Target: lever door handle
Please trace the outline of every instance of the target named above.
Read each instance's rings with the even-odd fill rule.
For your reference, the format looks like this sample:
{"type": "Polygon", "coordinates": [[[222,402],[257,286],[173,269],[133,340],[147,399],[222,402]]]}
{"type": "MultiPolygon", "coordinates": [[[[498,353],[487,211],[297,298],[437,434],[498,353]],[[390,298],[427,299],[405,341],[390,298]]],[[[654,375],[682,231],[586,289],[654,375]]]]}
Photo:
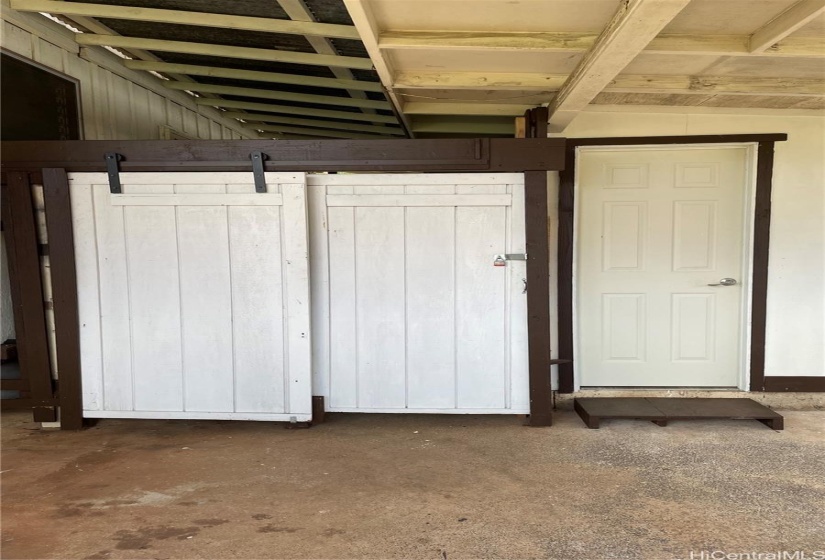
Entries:
{"type": "Polygon", "coordinates": [[[737,280],[736,280],[732,278],[723,278],[718,282],[720,283],[713,283],[707,285],[709,286],[732,286],[737,284],[737,280]]]}

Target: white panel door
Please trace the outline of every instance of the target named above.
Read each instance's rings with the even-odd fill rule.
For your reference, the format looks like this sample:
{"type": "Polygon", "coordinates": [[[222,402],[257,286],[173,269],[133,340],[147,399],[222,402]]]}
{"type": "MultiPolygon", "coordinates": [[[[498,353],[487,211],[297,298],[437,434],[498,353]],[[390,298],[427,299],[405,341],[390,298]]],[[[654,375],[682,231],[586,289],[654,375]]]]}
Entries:
{"type": "Polygon", "coordinates": [[[356,175],[308,175],[310,199],[316,390],[327,397],[328,411],[469,413],[525,413],[529,411],[526,330],[525,261],[511,260],[504,266],[493,266],[497,254],[524,253],[524,176],[511,174],[356,175]]]}
{"type": "Polygon", "coordinates": [[[266,173],[268,193],[256,193],[250,173],[121,173],[123,194],[111,194],[106,173],[73,173],[70,178],[78,279],[84,417],[222,419],[305,421],[311,420],[311,365],[306,188],[304,174],[266,173]]]}
{"type": "Polygon", "coordinates": [[[745,200],[748,153],[745,147],[658,150],[583,150],[579,157],[579,198],[577,288],[578,361],[581,385],[597,387],[737,387],[741,375],[744,233],[745,200]],[[713,286],[723,278],[735,279],[737,284],[713,286]]]}

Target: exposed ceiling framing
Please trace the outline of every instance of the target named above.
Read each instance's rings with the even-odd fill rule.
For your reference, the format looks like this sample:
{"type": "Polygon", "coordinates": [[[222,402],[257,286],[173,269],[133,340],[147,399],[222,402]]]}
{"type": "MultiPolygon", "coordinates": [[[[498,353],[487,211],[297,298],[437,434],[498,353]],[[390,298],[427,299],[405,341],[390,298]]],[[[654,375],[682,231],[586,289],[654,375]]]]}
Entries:
{"type": "Polygon", "coordinates": [[[268,138],[374,138],[406,136],[365,52],[356,30],[339,0],[254,0],[240,4],[232,0],[211,0],[208,4],[192,0],[99,0],[92,2],[53,0],[9,0],[13,10],[49,13],[76,24],[83,31],[74,38],[84,48],[110,47],[131,57],[122,61],[126,67],[165,78],[163,86],[195,95],[197,104],[214,107],[268,138]]]}
{"type": "Polygon", "coordinates": [[[556,0],[497,2],[486,0],[344,0],[387,92],[418,134],[460,134],[483,130],[512,135],[515,127],[504,127],[502,118],[518,116],[535,105],[548,105],[551,130],[560,133],[577,115],[591,105],[604,104],[819,110],[825,108],[825,0],[595,0],[556,0]],[[436,127],[434,117],[444,121],[436,127]]]}
{"type": "Polygon", "coordinates": [[[537,105],[548,106],[551,130],[559,133],[582,111],[597,105],[652,105],[670,107],[722,107],[736,109],[825,109],[825,0],[562,0],[229,0],[8,0],[14,10],[55,14],[76,24],[83,31],[75,40],[86,49],[112,47],[126,54],[125,67],[164,78],[164,87],[193,94],[198,105],[212,106],[268,138],[514,135],[513,117],[537,105]]]}

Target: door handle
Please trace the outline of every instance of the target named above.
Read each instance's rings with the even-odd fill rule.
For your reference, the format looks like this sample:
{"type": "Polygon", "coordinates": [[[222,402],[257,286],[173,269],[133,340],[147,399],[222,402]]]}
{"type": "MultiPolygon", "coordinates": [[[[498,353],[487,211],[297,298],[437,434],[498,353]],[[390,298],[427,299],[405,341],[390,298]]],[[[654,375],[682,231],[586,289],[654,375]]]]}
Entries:
{"type": "Polygon", "coordinates": [[[709,286],[732,286],[737,284],[737,280],[736,280],[732,278],[723,278],[718,282],[720,283],[713,283],[707,285],[709,286]]]}

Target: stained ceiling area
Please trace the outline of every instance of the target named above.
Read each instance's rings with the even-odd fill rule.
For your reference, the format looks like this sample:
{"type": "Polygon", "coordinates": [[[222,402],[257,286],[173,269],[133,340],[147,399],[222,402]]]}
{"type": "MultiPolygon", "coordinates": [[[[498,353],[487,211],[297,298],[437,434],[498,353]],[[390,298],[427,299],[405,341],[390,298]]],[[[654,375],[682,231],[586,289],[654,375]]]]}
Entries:
{"type": "Polygon", "coordinates": [[[16,9],[46,12],[68,21],[84,32],[76,38],[81,45],[111,47],[129,59],[123,62],[128,67],[153,73],[170,89],[182,90],[196,97],[197,104],[214,106],[264,138],[372,138],[408,136],[385,95],[378,76],[341,0],[110,0],[78,1],[22,0],[11,4],[16,9]],[[282,27],[280,22],[299,22],[310,25],[282,27]],[[198,19],[199,14],[207,15],[207,20],[198,19]]]}

